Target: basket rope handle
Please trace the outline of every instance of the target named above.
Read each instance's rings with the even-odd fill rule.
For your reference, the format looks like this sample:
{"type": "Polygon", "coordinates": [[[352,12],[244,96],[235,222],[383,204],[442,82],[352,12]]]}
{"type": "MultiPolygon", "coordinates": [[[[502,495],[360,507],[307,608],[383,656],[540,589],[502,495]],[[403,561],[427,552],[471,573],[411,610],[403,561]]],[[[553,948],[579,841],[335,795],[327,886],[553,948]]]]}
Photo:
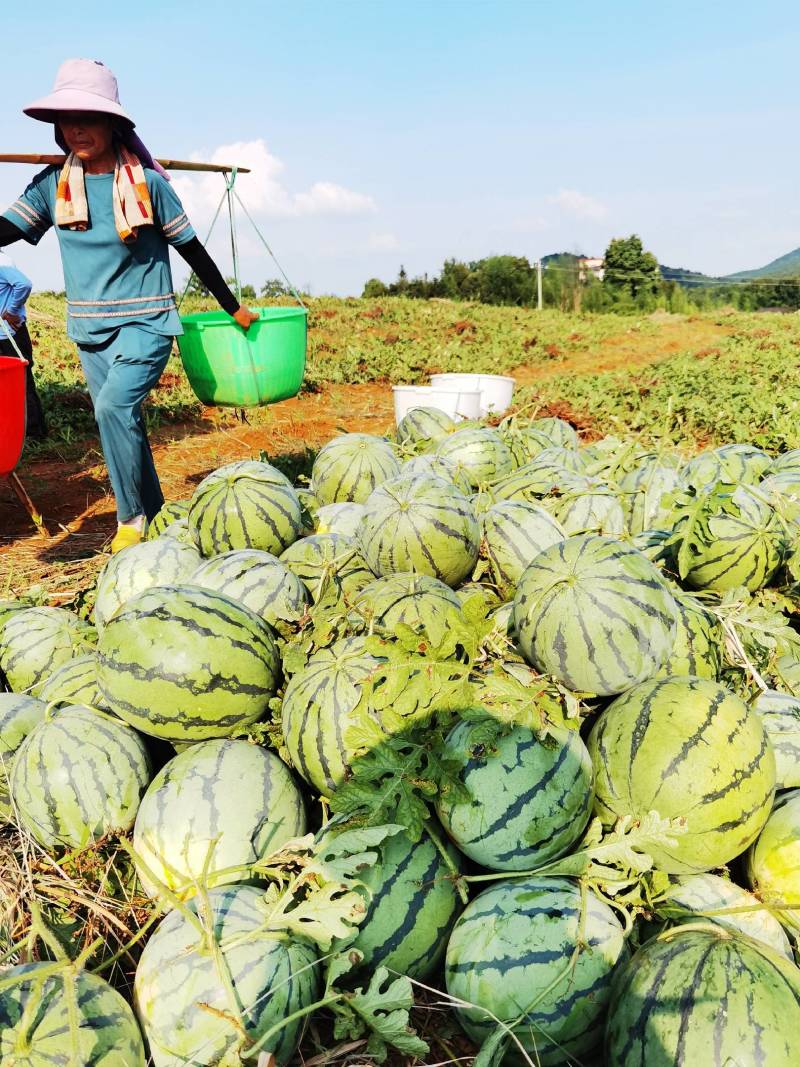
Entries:
{"type": "Polygon", "coordinates": [[[13,349],[19,359],[27,364],[27,359],[22,353],[18,346],[7,322],[1,315],[0,317],[0,322],[7,337],[10,342],[13,349]]]}

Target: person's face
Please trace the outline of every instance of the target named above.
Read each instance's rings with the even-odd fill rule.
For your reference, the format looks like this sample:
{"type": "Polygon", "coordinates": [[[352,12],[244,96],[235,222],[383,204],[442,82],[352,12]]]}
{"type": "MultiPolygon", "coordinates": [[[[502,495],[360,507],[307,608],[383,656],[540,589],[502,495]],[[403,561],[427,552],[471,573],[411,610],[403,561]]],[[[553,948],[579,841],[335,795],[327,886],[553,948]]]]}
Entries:
{"type": "Polygon", "coordinates": [[[113,129],[110,117],[101,113],[93,112],[64,112],[59,121],[59,127],[69,150],[75,153],[82,162],[90,162],[104,157],[109,153],[112,143],[113,129]]]}

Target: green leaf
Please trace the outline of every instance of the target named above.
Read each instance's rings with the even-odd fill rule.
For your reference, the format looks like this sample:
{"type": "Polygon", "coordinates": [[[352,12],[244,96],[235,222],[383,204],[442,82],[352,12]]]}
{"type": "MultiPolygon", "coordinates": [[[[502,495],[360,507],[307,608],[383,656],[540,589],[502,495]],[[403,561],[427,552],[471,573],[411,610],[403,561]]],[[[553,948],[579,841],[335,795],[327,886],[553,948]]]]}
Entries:
{"type": "MultiPolygon", "coordinates": [[[[372,974],[368,987],[342,993],[342,999],[331,1006],[335,1017],[335,1036],[338,1041],[345,1038],[354,1039],[368,1034],[367,1053],[380,1062],[385,1062],[390,1047],[408,1055],[423,1056],[429,1052],[428,1044],[417,1036],[410,1024],[409,1013],[414,1004],[411,981],[406,975],[392,978],[385,967],[380,967],[372,974]]],[[[340,964],[336,971],[336,977],[340,977],[345,971],[340,964]]],[[[329,980],[329,988],[334,984],[329,980]]]]}
{"type": "Polygon", "coordinates": [[[403,831],[405,826],[395,823],[338,830],[334,827],[326,830],[317,841],[309,868],[328,881],[348,883],[358,879],[363,869],[374,865],[379,857],[376,850],[386,839],[403,831]]]}
{"type": "Polygon", "coordinates": [[[277,885],[270,885],[266,892],[266,903],[274,906],[267,920],[267,928],[283,930],[315,942],[323,952],[328,951],[334,941],[345,941],[355,936],[358,924],[365,918],[367,907],[363,894],[335,882],[317,886],[303,900],[297,901],[287,892],[282,892],[277,885]]]}

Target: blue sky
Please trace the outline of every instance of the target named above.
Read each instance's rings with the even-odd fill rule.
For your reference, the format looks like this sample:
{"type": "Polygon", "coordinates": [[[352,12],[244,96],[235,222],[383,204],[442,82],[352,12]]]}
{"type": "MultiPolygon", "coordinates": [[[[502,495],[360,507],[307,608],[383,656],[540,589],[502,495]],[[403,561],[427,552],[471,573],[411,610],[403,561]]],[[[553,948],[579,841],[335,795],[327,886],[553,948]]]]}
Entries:
{"type": "MultiPolygon", "coordinates": [[[[255,173],[240,178],[240,191],[291,278],[316,293],[358,293],[368,276],[393,278],[402,262],[410,273],[436,272],[447,255],[467,259],[505,252],[535,257],[562,249],[600,255],[610,237],[637,231],[663,263],[721,274],[757,266],[800,245],[797,58],[800,53],[800,14],[795,3],[699,0],[662,5],[574,0],[373,0],[193,2],[81,3],[73,8],[47,0],[36,7],[36,34],[20,4],[5,12],[3,65],[2,151],[50,151],[49,130],[19,114],[24,104],[48,91],[60,60],[77,54],[105,60],[119,77],[122,100],[155,155],[251,163],[255,173]]],[[[9,250],[39,288],[61,285],[55,237],[51,235],[36,249],[9,250]]],[[[221,183],[176,177],[176,184],[203,236],[221,183]]],[[[244,219],[240,229],[244,279],[259,283],[277,272],[244,219]]],[[[33,169],[0,164],[0,201],[12,201],[33,169]]],[[[229,246],[222,234],[211,245],[225,273],[230,272],[229,246]]]]}

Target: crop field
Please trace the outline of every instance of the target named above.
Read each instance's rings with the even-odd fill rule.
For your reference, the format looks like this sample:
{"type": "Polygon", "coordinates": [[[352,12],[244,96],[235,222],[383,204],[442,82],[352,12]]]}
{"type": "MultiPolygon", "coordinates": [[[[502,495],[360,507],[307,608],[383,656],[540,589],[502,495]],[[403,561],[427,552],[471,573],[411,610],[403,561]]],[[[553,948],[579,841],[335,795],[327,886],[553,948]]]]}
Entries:
{"type": "Polygon", "coordinates": [[[293,401],[244,413],[205,408],[194,399],[175,355],[146,409],[167,502],[139,544],[108,554],[115,517],[78,362],[62,331],[62,300],[37,296],[29,318],[50,438],[27,449],[19,471],[54,535],[37,532],[4,486],[0,505],[0,1062],[88,1067],[512,1067],[616,1067],[800,1063],[800,318],[721,311],[706,315],[587,316],[397,298],[311,302],[307,382],[293,401]],[[453,370],[513,374],[518,383],[512,411],[460,424],[434,409],[413,410],[395,427],[390,386],[453,370]]]}

